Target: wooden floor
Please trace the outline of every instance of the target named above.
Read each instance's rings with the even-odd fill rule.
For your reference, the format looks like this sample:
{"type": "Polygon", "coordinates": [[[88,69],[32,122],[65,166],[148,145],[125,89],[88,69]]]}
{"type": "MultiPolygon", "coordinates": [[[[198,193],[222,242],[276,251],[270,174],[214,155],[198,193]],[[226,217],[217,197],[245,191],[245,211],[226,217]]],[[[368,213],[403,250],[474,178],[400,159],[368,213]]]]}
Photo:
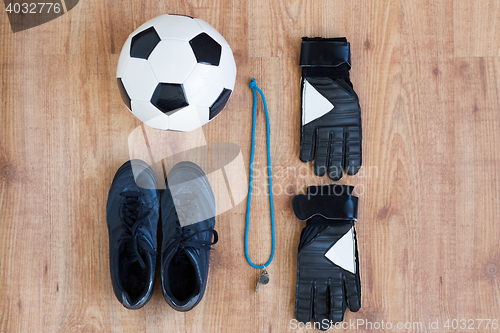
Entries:
{"type": "MultiPolygon", "coordinates": [[[[361,203],[357,225],[362,281],[362,309],[357,313],[346,312],[346,321],[393,322],[422,322],[422,328],[392,331],[429,332],[429,322],[438,322],[441,333],[447,320],[464,320],[479,332],[495,331],[476,319],[500,319],[500,0],[327,0],[301,1],[257,0],[181,1],[83,0],[66,15],[35,28],[13,34],[6,14],[0,14],[0,215],[0,332],[289,332],[294,309],[297,246],[304,223],[297,220],[291,210],[292,197],[308,185],[330,183],[316,176],[298,160],[300,124],[300,71],[298,63],[301,36],[346,37],[352,45],[352,81],[361,101],[363,123],[363,167],[356,177],[345,177],[340,183],[357,185],[361,203]],[[234,94],[221,115],[203,128],[208,142],[231,142],[240,146],[248,169],[251,123],[251,92],[247,83],[254,76],[268,99],[271,120],[272,160],[277,188],[288,189],[275,195],[276,227],[276,257],[268,270],[272,281],[254,294],[257,271],[245,262],[243,243],[246,207],[243,203],[218,217],[216,227],[221,238],[212,254],[208,289],[201,304],[189,313],[177,313],[164,302],[158,278],[152,300],[140,311],[125,310],[115,298],[110,281],[105,207],[110,183],[117,168],[129,158],[128,136],[140,123],[123,105],[116,85],[115,74],[119,51],[128,34],[149,18],[165,13],[178,13],[202,18],[221,32],[234,50],[238,73],[234,94]]],[[[268,199],[264,194],[253,198],[250,254],[254,261],[266,261],[270,251],[268,199]]],[[[263,113],[259,113],[257,164],[264,171],[265,157],[263,113]]],[[[265,180],[262,172],[255,182],[264,190],[265,180]]]]}

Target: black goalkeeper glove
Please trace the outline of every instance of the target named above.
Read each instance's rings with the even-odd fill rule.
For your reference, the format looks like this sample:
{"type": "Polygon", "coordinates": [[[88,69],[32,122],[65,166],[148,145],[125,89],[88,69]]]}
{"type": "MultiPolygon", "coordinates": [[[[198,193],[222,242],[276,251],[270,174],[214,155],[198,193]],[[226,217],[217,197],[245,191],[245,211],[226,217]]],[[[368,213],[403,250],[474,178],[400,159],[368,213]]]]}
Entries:
{"type": "Polygon", "coordinates": [[[330,179],[337,181],[343,177],[343,168],[348,175],[355,175],[361,167],[362,161],[362,144],[361,114],[358,96],[354,91],[349,76],[349,71],[351,67],[350,50],[350,45],[345,38],[312,38],[302,37],[300,64],[302,71],[302,120],[300,158],[302,162],[307,163],[314,159],[314,171],[317,176],[323,176],[327,172],[330,179]]]}
{"type": "Polygon", "coordinates": [[[354,187],[341,185],[309,186],[306,195],[297,195],[293,200],[293,208],[296,215],[300,220],[307,220],[307,224],[302,232],[298,252],[295,316],[297,320],[304,323],[309,322],[314,318],[320,329],[324,330],[329,329],[331,325],[342,321],[347,306],[353,313],[361,308],[361,291],[356,234],[354,224],[357,219],[357,211],[358,197],[351,195],[354,187]]]}

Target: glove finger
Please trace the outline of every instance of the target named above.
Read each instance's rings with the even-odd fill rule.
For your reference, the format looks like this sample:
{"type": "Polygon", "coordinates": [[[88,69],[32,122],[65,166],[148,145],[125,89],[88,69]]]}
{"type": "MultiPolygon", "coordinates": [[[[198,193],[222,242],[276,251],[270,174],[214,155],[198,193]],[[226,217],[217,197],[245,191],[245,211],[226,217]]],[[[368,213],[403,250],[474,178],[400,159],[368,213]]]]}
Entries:
{"type": "Polygon", "coordinates": [[[328,175],[331,180],[336,181],[340,180],[343,175],[344,151],[344,141],[345,135],[344,130],[341,126],[340,128],[334,128],[331,133],[330,148],[329,152],[328,175]]]}
{"type": "Polygon", "coordinates": [[[344,281],[341,279],[329,279],[330,303],[330,319],[335,325],[335,323],[343,321],[344,315],[346,308],[344,289],[344,281]]]}
{"type": "Polygon", "coordinates": [[[361,127],[354,126],[356,127],[346,127],[346,163],[345,167],[347,175],[355,175],[359,170],[361,166],[362,162],[362,149],[361,138],[362,134],[361,131],[361,127]]]}
{"type": "Polygon", "coordinates": [[[297,283],[296,295],[295,314],[295,318],[300,322],[306,323],[311,321],[312,316],[313,300],[313,284],[309,281],[307,282],[298,280],[297,283]]]}
{"type": "Polygon", "coordinates": [[[349,274],[345,278],[345,283],[346,295],[347,305],[352,312],[357,312],[361,307],[361,288],[360,283],[359,274],[349,274]]]}
{"type": "Polygon", "coordinates": [[[319,282],[315,282],[314,295],[314,310],[315,322],[319,323],[321,330],[326,330],[330,328],[329,319],[329,302],[328,285],[327,281],[319,282]]]}
{"type": "Polygon", "coordinates": [[[314,165],[314,172],[316,175],[321,177],[325,175],[327,167],[327,162],[329,154],[330,138],[330,128],[318,128],[316,134],[316,151],[314,165]]]}
{"type": "Polygon", "coordinates": [[[300,160],[305,163],[310,162],[313,158],[314,153],[315,133],[315,128],[311,126],[303,126],[301,130],[301,137],[300,156],[300,160]]]}

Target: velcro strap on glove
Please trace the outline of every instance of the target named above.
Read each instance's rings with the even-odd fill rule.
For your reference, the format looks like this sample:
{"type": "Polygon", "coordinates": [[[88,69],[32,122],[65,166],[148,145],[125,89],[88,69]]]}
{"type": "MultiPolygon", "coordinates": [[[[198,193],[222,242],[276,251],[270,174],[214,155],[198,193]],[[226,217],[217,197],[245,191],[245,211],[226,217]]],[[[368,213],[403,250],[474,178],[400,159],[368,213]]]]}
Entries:
{"type": "Polygon", "coordinates": [[[294,212],[298,219],[305,221],[315,216],[319,216],[328,220],[348,220],[357,221],[358,197],[352,195],[353,186],[337,185],[327,185],[325,186],[310,186],[307,190],[307,194],[295,196],[292,203],[294,212]]]}
{"type": "Polygon", "coordinates": [[[347,64],[349,69],[351,68],[350,44],[346,38],[313,38],[303,37],[302,40],[300,61],[299,65],[302,67],[338,67],[343,64],[347,64]]]}

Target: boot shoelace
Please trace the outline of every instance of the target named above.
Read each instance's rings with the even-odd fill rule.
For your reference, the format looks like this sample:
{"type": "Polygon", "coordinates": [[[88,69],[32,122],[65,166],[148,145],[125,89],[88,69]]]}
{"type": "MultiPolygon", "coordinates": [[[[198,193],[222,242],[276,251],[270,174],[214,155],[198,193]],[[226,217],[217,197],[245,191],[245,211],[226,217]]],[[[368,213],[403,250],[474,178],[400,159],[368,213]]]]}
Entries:
{"type": "Polygon", "coordinates": [[[121,226],[125,229],[125,233],[120,237],[119,241],[124,240],[132,240],[136,257],[142,269],[146,269],[146,264],[142,258],[139,251],[140,250],[139,245],[144,250],[151,254],[156,255],[156,252],[150,243],[143,237],[139,237],[143,235],[140,229],[142,221],[146,218],[149,212],[144,207],[139,199],[143,194],[136,191],[125,191],[119,194],[126,198],[122,209],[124,224],[121,226]]]}
{"type": "Polygon", "coordinates": [[[177,227],[177,233],[175,239],[174,246],[178,249],[175,260],[175,265],[179,264],[178,263],[178,258],[180,253],[186,248],[197,248],[202,250],[209,251],[213,249],[211,246],[216,244],[218,241],[218,235],[217,231],[212,228],[203,229],[192,233],[192,229],[188,227],[181,227],[179,224],[177,227]],[[197,235],[204,232],[210,232],[213,236],[213,242],[209,240],[209,241],[197,239],[192,239],[197,235]]]}

